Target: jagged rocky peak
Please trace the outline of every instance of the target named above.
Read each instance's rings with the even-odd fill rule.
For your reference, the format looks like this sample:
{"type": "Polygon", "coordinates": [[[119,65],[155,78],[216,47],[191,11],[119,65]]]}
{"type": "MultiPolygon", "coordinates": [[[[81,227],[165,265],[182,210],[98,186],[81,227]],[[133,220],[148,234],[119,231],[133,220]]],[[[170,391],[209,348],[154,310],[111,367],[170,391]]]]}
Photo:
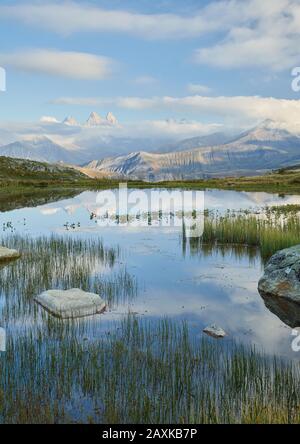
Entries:
{"type": "Polygon", "coordinates": [[[117,125],[118,124],[118,120],[117,119],[112,112],[108,112],[107,116],[106,117],[107,122],[113,125],[117,125]]]}
{"type": "Polygon", "coordinates": [[[96,126],[103,125],[103,124],[105,121],[98,113],[94,112],[92,112],[89,117],[86,123],[88,127],[89,126],[96,126]]]}
{"type": "Polygon", "coordinates": [[[65,125],[72,126],[78,126],[78,122],[76,120],[73,116],[68,116],[68,118],[67,116],[63,122],[65,125]]]}
{"type": "Polygon", "coordinates": [[[86,123],[87,126],[91,127],[107,125],[113,125],[113,126],[118,124],[118,120],[117,119],[112,112],[108,112],[108,113],[105,119],[101,117],[98,113],[94,112],[92,112],[89,117],[89,118],[86,123]]]}

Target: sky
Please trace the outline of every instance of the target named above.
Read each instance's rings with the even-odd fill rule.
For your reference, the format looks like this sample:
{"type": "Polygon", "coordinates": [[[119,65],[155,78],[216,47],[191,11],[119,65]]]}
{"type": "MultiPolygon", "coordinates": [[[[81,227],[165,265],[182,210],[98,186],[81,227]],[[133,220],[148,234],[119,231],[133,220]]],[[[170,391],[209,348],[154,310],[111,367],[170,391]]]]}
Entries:
{"type": "Polygon", "coordinates": [[[265,119],[274,119],[283,125],[300,127],[300,92],[292,90],[292,70],[300,64],[300,0],[166,0],[32,1],[5,1],[0,2],[0,66],[6,70],[6,92],[0,92],[0,122],[2,126],[14,123],[38,122],[42,116],[54,117],[60,121],[70,114],[83,123],[92,110],[104,116],[110,111],[116,115],[120,123],[135,128],[147,126],[149,132],[174,133],[178,136],[204,134],[224,128],[247,128],[265,119]]]}

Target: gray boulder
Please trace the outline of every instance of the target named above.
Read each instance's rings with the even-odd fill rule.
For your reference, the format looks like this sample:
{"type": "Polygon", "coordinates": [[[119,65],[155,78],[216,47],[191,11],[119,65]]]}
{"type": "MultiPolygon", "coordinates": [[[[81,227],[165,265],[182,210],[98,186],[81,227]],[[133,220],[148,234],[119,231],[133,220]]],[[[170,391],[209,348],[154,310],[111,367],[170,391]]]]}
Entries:
{"type": "Polygon", "coordinates": [[[35,298],[35,301],[53,315],[61,319],[74,318],[88,316],[103,312],[105,309],[106,305],[103,299],[98,294],[84,292],[80,289],[71,289],[66,291],[60,290],[49,290],[44,292],[35,298]]]}
{"type": "Polygon", "coordinates": [[[278,252],[270,259],[265,268],[265,272],[258,285],[259,292],[262,297],[267,308],[286,324],[292,328],[300,327],[300,245],[295,246],[278,252]]]}
{"type": "Polygon", "coordinates": [[[270,259],[265,268],[265,272],[258,285],[258,289],[263,298],[282,298],[294,303],[300,304],[300,245],[295,246],[278,252],[270,259]]]}

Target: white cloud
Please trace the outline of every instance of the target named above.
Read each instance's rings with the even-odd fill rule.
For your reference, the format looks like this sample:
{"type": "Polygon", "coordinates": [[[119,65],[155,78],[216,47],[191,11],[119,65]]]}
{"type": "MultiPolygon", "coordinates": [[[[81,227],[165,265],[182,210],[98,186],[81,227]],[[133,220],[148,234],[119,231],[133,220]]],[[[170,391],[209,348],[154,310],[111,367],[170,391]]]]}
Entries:
{"type": "Polygon", "coordinates": [[[114,61],[106,57],[86,53],[76,52],[70,52],[42,49],[36,49],[6,54],[0,53],[0,64],[5,67],[9,66],[22,71],[53,75],[76,79],[96,80],[105,78],[111,73],[114,61]]]}
{"type": "MultiPolygon", "coordinates": [[[[290,68],[298,63],[299,57],[300,33],[299,25],[300,13],[300,4],[299,0],[266,0],[262,2],[259,0],[245,0],[241,12],[241,17],[236,20],[231,29],[227,31],[224,38],[218,41],[216,44],[206,48],[201,48],[195,51],[194,60],[199,63],[224,68],[254,67],[258,67],[280,71],[290,68]]],[[[239,1],[233,1],[238,8],[239,1]]]]}
{"type": "Polygon", "coordinates": [[[187,89],[190,93],[195,94],[209,94],[212,90],[208,86],[200,84],[193,83],[189,83],[191,84],[188,84],[187,89]]]}
{"type": "Polygon", "coordinates": [[[228,96],[208,97],[196,95],[183,97],[167,97],[169,96],[146,98],[134,97],[100,98],[59,98],[53,102],[57,104],[78,105],[83,105],[112,106],[130,110],[143,110],[150,109],[165,110],[171,112],[197,112],[197,114],[220,116],[233,121],[243,120],[250,123],[257,122],[267,119],[290,124],[300,124],[300,100],[279,99],[271,97],[247,96],[228,96]]]}
{"type": "MultiPolygon", "coordinates": [[[[29,140],[38,135],[45,135],[58,144],[72,150],[77,150],[84,147],[88,148],[97,147],[103,143],[105,145],[111,141],[111,147],[116,155],[120,148],[119,143],[122,138],[126,139],[128,145],[128,138],[141,140],[139,139],[151,138],[151,140],[178,140],[196,136],[209,134],[218,131],[222,125],[217,123],[204,123],[198,120],[188,120],[184,119],[178,120],[173,119],[163,120],[142,120],[131,123],[126,123],[116,126],[110,126],[88,127],[83,125],[75,127],[67,126],[59,122],[50,121],[44,120],[37,123],[17,123],[10,127],[10,133],[13,134],[11,141],[22,139],[29,140]],[[113,143],[114,138],[119,141],[117,144],[113,143]]],[[[2,127],[8,126],[3,122],[0,126],[0,133],[2,137],[2,127]]],[[[130,152],[138,148],[133,144],[132,147],[128,146],[130,152]]]]}
{"type": "Polygon", "coordinates": [[[59,123],[59,121],[56,117],[48,116],[42,116],[40,120],[41,123],[59,123]]]}
{"type": "Polygon", "coordinates": [[[207,124],[201,123],[203,122],[182,120],[180,121],[172,119],[167,120],[158,120],[146,121],[142,123],[142,130],[144,134],[145,132],[151,136],[155,135],[158,136],[168,136],[178,138],[187,138],[211,133],[219,130],[223,125],[215,123],[207,124]]]}
{"type": "Polygon", "coordinates": [[[122,10],[106,10],[90,4],[86,4],[82,5],[73,1],[53,3],[49,2],[38,3],[28,2],[22,5],[6,5],[0,7],[0,15],[1,19],[14,19],[22,22],[28,25],[33,25],[56,32],[64,34],[68,34],[76,32],[122,32],[142,36],[149,39],[164,38],[180,38],[193,37],[207,31],[217,29],[218,24],[208,19],[210,8],[204,8],[198,15],[191,17],[187,17],[174,14],[145,14],[129,12],[122,10]]]}
{"type": "Polygon", "coordinates": [[[111,99],[100,98],[94,97],[88,97],[84,98],[80,97],[61,97],[52,101],[53,104],[63,105],[78,106],[89,106],[93,107],[105,105],[109,105],[112,101],[111,99]]]}
{"type": "Polygon", "coordinates": [[[45,207],[47,208],[42,208],[40,211],[41,214],[45,216],[49,216],[57,214],[60,210],[61,212],[61,208],[54,208],[48,207],[50,208],[45,207]]]}
{"type": "Polygon", "coordinates": [[[84,98],[78,97],[61,97],[52,101],[53,104],[63,105],[78,106],[94,106],[105,107],[113,105],[124,109],[141,110],[149,108],[154,108],[159,102],[161,98],[151,98],[129,97],[108,98],[94,97],[88,97],[84,98]]]}
{"type": "Polygon", "coordinates": [[[62,34],[70,34],[76,32],[110,32],[125,33],[148,39],[171,39],[194,38],[209,33],[216,33],[216,43],[206,48],[199,48],[195,53],[194,60],[198,63],[203,63],[224,68],[246,67],[253,66],[281,70],[292,66],[297,62],[300,42],[300,4],[299,0],[216,0],[201,8],[193,15],[165,14],[147,14],[130,12],[123,10],[106,10],[91,4],[82,4],[70,1],[66,2],[28,2],[24,4],[0,6],[0,20],[14,19],[30,26],[35,26],[62,34]]]}
{"type": "Polygon", "coordinates": [[[77,134],[74,132],[74,144],[79,145],[84,145],[82,141],[92,139],[99,142],[103,137],[130,138],[143,138],[147,137],[160,139],[164,139],[164,138],[177,140],[190,137],[209,134],[218,131],[222,125],[217,123],[204,123],[200,121],[196,121],[183,119],[179,120],[171,119],[161,120],[155,119],[157,120],[143,120],[131,123],[124,124],[117,127],[103,127],[91,128],[81,127],[81,132],[77,134]]]}

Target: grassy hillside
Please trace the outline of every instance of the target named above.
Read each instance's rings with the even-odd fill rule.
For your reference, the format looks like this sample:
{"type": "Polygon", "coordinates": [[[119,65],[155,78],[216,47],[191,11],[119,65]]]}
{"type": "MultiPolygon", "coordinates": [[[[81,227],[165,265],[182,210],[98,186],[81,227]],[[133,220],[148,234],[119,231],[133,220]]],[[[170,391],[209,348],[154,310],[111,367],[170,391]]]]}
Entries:
{"type": "MultiPolygon", "coordinates": [[[[17,193],[27,194],[39,192],[46,188],[59,190],[68,188],[72,190],[76,188],[87,189],[96,189],[113,188],[118,187],[120,180],[104,178],[102,179],[88,177],[81,172],[71,168],[60,165],[54,165],[26,160],[0,157],[0,194],[8,195],[17,193]]],[[[282,193],[300,193],[300,165],[283,169],[262,176],[248,177],[216,178],[203,180],[183,181],[167,181],[156,183],[148,183],[140,181],[127,181],[129,188],[151,188],[156,187],[196,189],[204,189],[208,188],[240,190],[245,191],[262,191],[282,193]]]]}
{"type": "Polygon", "coordinates": [[[48,180],[51,181],[75,181],[87,178],[81,173],[73,169],[58,165],[54,165],[22,159],[16,159],[0,156],[0,182],[11,181],[33,181],[31,180],[44,181],[48,180]]]}

